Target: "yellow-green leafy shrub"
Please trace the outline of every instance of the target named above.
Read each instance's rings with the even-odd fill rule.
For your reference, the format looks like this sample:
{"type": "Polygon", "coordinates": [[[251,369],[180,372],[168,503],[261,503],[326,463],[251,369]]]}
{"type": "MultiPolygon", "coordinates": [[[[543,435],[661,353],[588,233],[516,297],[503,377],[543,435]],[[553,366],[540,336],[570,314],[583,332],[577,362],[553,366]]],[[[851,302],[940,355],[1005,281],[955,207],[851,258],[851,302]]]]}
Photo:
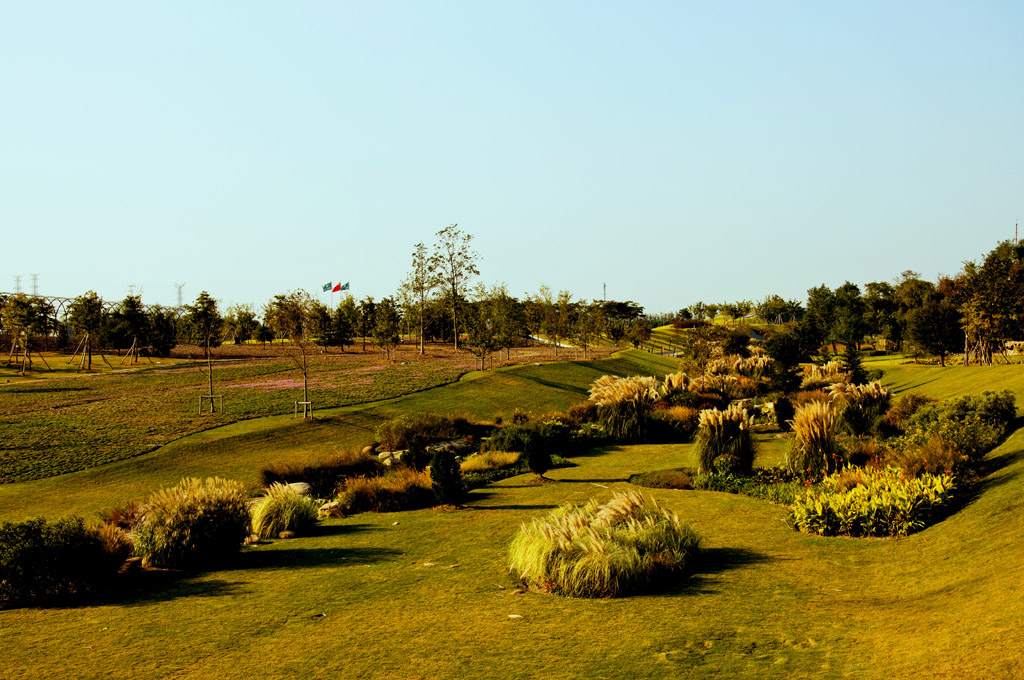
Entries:
{"type": "Polygon", "coordinates": [[[616,493],[610,501],[602,505],[593,500],[583,507],[565,505],[545,517],[522,525],[509,549],[509,569],[524,584],[541,591],[577,597],[614,597],[647,586],[660,577],[684,570],[699,552],[701,539],[692,527],[682,522],[676,514],[660,507],[637,492],[616,493]]]}
{"type": "Polygon", "coordinates": [[[922,473],[918,478],[908,476],[898,468],[888,467],[882,470],[849,470],[826,477],[819,487],[809,488],[798,496],[791,509],[791,518],[796,527],[805,532],[827,536],[905,536],[925,527],[929,519],[951,500],[954,487],[951,475],[922,473]],[[856,480],[852,479],[853,474],[859,475],[856,480]]]}
{"type": "Polygon", "coordinates": [[[318,516],[319,502],[310,496],[303,496],[287,485],[276,482],[268,488],[265,496],[256,503],[252,510],[252,532],[260,538],[274,538],[286,530],[299,534],[304,533],[317,524],[318,516]]]}

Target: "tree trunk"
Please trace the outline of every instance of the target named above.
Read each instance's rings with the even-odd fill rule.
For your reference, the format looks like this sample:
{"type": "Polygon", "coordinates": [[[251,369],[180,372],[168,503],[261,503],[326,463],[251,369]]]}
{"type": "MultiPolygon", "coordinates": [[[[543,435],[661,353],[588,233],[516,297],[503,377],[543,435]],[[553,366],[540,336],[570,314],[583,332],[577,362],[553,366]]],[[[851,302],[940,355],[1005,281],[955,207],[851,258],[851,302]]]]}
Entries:
{"type": "Polygon", "coordinates": [[[302,355],[303,388],[303,401],[308,403],[308,369],[304,345],[300,342],[300,348],[302,355]]]}
{"type": "MultiPolygon", "coordinates": [[[[213,395],[212,366],[212,357],[209,338],[207,340],[206,347],[206,351],[208,367],[208,388],[211,399],[213,395]]],[[[211,400],[211,411],[213,410],[212,399],[211,400]]]]}

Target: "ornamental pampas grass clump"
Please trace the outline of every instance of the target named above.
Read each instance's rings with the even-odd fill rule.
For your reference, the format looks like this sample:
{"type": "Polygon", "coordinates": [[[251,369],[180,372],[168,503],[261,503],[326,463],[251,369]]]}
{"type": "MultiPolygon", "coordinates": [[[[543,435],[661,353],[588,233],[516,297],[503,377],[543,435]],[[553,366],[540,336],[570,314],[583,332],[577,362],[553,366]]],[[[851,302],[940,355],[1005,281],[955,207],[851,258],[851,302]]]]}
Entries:
{"type": "Polygon", "coordinates": [[[804,374],[801,384],[801,390],[810,390],[821,389],[836,383],[845,383],[849,382],[849,375],[842,371],[841,364],[837,361],[829,361],[822,366],[812,365],[805,367],[804,374]]]}
{"type": "Polygon", "coordinates": [[[812,401],[797,408],[791,425],[795,436],[786,458],[786,464],[790,471],[798,475],[812,477],[830,473],[839,467],[842,459],[836,436],[836,428],[838,421],[837,411],[832,404],[820,401],[812,401]]]}
{"type": "Polygon", "coordinates": [[[676,513],[663,509],[637,492],[616,493],[610,501],[602,505],[593,500],[583,507],[566,505],[552,512],[545,518],[522,524],[509,549],[509,570],[522,582],[533,589],[577,597],[615,597],[647,586],[660,577],[684,570],[699,552],[701,539],[694,529],[681,521],[676,513]]]}
{"type": "Polygon", "coordinates": [[[754,418],[745,408],[731,403],[725,410],[711,409],[701,410],[697,434],[698,472],[706,474],[714,472],[714,460],[721,456],[731,456],[737,459],[736,465],[740,473],[748,475],[752,471],[755,449],[752,433],[754,418]]]}
{"type": "Polygon", "coordinates": [[[652,377],[635,376],[622,378],[611,376],[603,376],[594,382],[590,390],[591,400],[597,404],[599,422],[606,433],[611,436],[626,441],[642,441],[646,430],[646,420],[655,403],[660,399],[660,385],[658,380],[652,377]]]}
{"type": "Polygon", "coordinates": [[[250,531],[250,514],[245,486],[240,482],[216,478],[185,478],[175,487],[162,489],[149,497],[145,504],[146,510],[136,536],[136,552],[143,557],[143,566],[191,568],[215,563],[238,551],[250,531]]]}
{"type": "Polygon", "coordinates": [[[288,485],[274,482],[267,490],[266,495],[257,502],[252,511],[252,532],[261,539],[274,538],[286,530],[301,535],[317,524],[320,503],[310,496],[301,495],[288,485]]]}
{"type": "Polygon", "coordinates": [[[892,392],[875,380],[868,384],[858,385],[842,382],[833,384],[829,390],[829,395],[833,402],[842,406],[841,421],[852,434],[859,435],[878,428],[882,418],[889,409],[892,392]]]}

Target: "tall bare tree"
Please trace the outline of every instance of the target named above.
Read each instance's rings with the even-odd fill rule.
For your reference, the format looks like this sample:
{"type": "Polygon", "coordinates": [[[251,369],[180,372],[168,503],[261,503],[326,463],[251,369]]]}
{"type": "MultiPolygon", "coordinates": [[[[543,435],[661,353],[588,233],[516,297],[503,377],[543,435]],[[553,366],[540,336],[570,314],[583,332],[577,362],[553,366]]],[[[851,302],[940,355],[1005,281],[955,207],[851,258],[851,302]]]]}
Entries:
{"type": "Polygon", "coordinates": [[[438,240],[435,244],[433,253],[429,261],[431,267],[436,274],[439,284],[451,298],[454,339],[454,347],[458,350],[459,307],[460,301],[464,296],[469,282],[473,276],[480,275],[475,263],[479,258],[479,254],[471,248],[472,235],[464,233],[454,224],[437,232],[438,240]]]}
{"type": "Polygon", "coordinates": [[[418,311],[419,345],[419,353],[424,355],[425,318],[426,302],[428,297],[437,284],[432,265],[432,258],[428,256],[427,248],[422,242],[415,244],[412,256],[412,267],[403,285],[413,299],[418,311]]]}

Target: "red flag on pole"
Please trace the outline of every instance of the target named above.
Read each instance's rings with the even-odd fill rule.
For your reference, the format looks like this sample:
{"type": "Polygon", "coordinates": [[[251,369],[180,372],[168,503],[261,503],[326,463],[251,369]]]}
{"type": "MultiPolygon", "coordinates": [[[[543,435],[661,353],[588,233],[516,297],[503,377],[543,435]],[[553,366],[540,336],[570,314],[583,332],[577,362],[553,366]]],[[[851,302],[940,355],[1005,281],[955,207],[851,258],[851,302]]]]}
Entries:
{"type": "Polygon", "coordinates": [[[342,289],[342,285],[343,284],[339,283],[335,285],[331,291],[332,293],[334,292],[338,292],[342,289]]]}

